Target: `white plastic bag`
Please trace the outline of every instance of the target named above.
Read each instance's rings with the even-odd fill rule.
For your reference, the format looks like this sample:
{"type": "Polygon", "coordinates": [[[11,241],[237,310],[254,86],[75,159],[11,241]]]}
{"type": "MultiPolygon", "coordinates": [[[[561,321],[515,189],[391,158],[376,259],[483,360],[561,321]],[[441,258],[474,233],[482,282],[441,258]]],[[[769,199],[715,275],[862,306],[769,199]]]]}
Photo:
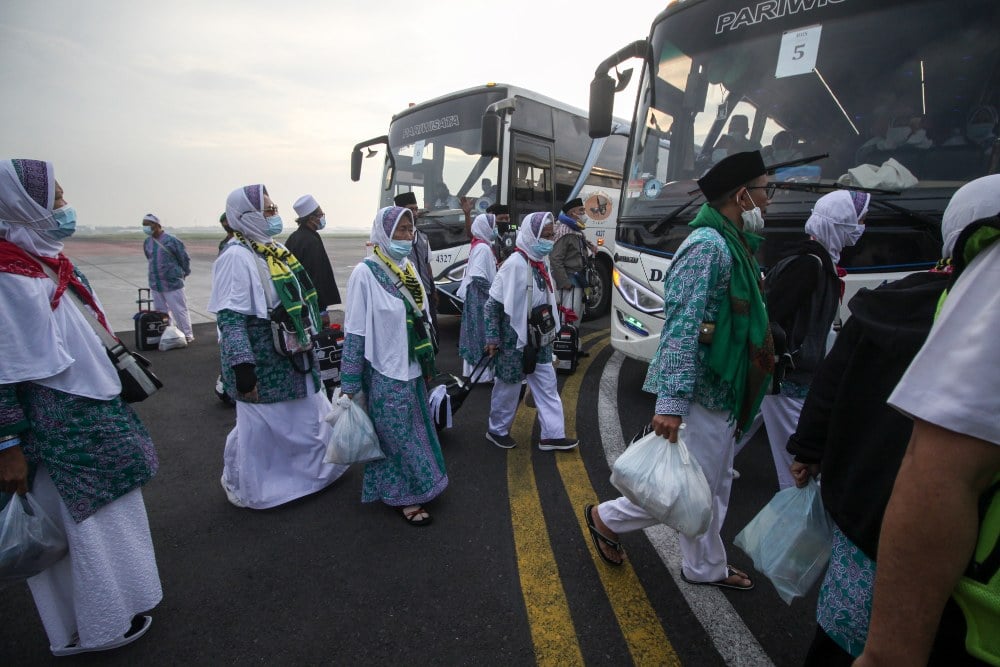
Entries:
{"type": "Polygon", "coordinates": [[[735,538],[735,544],[752,558],[755,568],[772,582],[782,600],[790,604],[795,597],[805,596],[822,574],[829,560],[832,544],[832,528],[830,520],[822,504],[819,485],[811,479],[809,484],[802,488],[791,487],[778,492],[735,538]]]}
{"type": "Polygon", "coordinates": [[[346,465],[357,463],[362,463],[385,458],[379,447],[378,439],[371,421],[364,409],[358,402],[353,401],[341,392],[338,387],[332,400],[332,409],[325,419],[332,424],[332,433],[326,449],[325,462],[346,465]]]}
{"type": "Polygon", "coordinates": [[[0,587],[26,579],[43,571],[63,558],[69,549],[63,532],[45,512],[29,492],[26,496],[0,494],[0,502],[7,501],[0,513],[0,587]]]}
{"type": "Polygon", "coordinates": [[[187,343],[186,338],[183,332],[175,326],[169,325],[161,334],[158,346],[159,351],[167,351],[172,349],[187,348],[187,343]]]}
{"type": "Polygon", "coordinates": [[[676,445],[652,432],[629,446],[613,465],[611,483],[628,498],[648,512],[659,521],[690,537],[697,537],[708,529],[712,516],[712,494],[700,465],[689,452],[680,434],[676,445]]]}

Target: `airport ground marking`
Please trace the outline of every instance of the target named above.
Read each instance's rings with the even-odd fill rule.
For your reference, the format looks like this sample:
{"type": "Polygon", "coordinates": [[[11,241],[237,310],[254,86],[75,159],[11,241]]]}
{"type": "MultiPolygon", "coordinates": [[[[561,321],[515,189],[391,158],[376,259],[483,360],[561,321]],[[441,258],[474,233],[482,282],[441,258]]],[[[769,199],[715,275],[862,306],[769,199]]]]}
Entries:
{"type": "Polygon", "coordinates": [[[554,555],[539,496],[531,456],[534,447],[532,433],[537,411],[521,403],[516,414],[510,435],[520,444],[508,452],[507,467],[508,490],[519,578],[534,648],[536,662],[541,667],[585,664],[554,555]]]}
{"type": "MultiPolygon", "coordinates": [[[[635,665],[681,665],[680,661],[636,573],[627,560],[622,567],[613,568],[602,561],[594,548],[582,511],[586,504],[596,503],[596,494],[580,453],[580,448],[602,446],[599,438],[582,439],[579,448],[567,453],[558,452],[557,466],[583,537],[635,665]]],[[[579,400],[579,393],[589,366],[610,342],[605,331],[581,339],[581,346],[592,339],[605,338],[589,348],[590,355],[565,382],[562,391],[566,410],[566,433],[576,433],[576,410],[579,400]]]]}

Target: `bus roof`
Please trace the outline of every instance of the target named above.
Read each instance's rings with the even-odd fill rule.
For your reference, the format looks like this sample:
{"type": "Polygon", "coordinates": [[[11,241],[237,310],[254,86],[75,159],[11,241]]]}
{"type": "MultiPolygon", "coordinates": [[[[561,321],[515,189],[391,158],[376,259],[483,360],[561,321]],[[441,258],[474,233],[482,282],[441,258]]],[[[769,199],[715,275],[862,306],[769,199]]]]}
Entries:
{"type": "Polygon", "coordinates": [[[499,91],[504,93],[504,97],[521,97],[533,100],[547,105],[579,116],[586,119],[589,112],[527,89],[503,83],[490,83],[453,92],[419,103],[415,104],[392,116],[392,122],[424,108],[474,94],[499,91]]]}

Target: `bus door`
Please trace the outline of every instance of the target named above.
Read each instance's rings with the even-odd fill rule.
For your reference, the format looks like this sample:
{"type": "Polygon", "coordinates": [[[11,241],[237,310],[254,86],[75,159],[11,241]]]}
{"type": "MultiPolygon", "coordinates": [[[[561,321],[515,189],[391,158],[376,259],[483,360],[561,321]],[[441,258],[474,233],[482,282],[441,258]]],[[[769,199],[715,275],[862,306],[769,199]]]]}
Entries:
{"type": "Polygon", "coordinates": [[[553,185],[554,159],[552,143],[535,138],[512,133],[511,181],[512,195],[509,200],[511,205],[511,220],[519,225],[524,218],[531,213],[540,211],[552,212],[554,205],[554,189],[553,185]]]}

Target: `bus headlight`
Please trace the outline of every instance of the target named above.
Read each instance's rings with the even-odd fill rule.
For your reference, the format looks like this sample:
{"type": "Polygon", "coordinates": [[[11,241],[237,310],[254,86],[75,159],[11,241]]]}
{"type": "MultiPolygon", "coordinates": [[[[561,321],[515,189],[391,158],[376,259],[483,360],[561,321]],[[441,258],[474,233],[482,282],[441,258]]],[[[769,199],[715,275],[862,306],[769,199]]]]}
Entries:
{"type": "Polygon", "coordinates": [[[639,311],[650,314],[662,315],[664,303],[662,298],[636,281],[621,273],[618,269],[614,268],[612,274],[614,284],[627,303],[639,311]]]}

